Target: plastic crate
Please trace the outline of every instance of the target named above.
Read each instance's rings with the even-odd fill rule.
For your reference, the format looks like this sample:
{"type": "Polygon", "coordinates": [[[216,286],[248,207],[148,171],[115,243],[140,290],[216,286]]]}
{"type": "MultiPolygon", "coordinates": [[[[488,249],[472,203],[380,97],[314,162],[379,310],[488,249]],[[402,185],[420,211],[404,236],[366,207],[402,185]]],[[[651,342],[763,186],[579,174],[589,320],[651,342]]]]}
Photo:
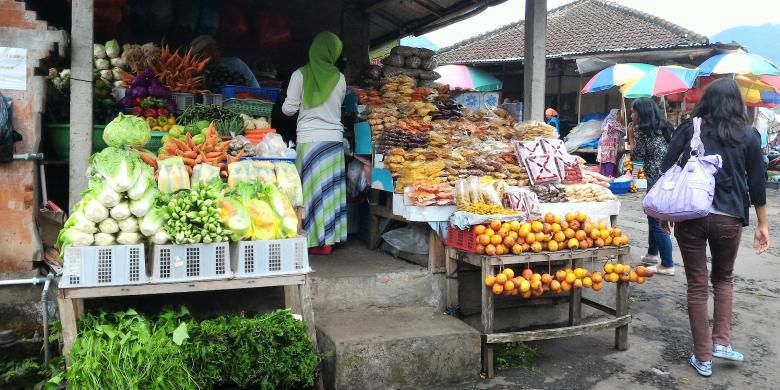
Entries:
{"type": "Polygon", "coordinates": [[[221,94],[216,93],[209,93],[205,94],[202,94],[203,100],[203,104],[206,105],[222,105],[222,103],[223,99],[221,94]]]}
{"type": "Polygon", "coordinates": [[[447,237],[445,241],[446,246],[472,253],[476,253],[476,247],[477,243],[476,236],[472,229],[462,230],[449,224],[448,228],[447,237]]]}
{"type": "Polygon", "coordinates": [[[176,105],[177,111],[179,113],[183,112],[187,108],[195,104],[195,95],[191,93],[177,93],[175,92],[171,94],[174,101],[176,105]]]}
{"type": "Polygon", "coordinates": [[[223,102],[223,107],[232,109],[239,112],[256,117],[270,117],[272,113],[273,103],[268,101],[253,99],[228,99],[223,102]]]}
{"type": "Polygon", "coordinates": [[[152,282],[172,282],[202,280],[211,280],[228,279],[232,277],[230,269],[229,243],[173,245],[155,245],[153,249],[152,282]]]}
{"type": "Polygon", "coordinates": [[[221,94],[224,100],[235,98],[251,98],[268,100],[272,103],[276,102],[281,90],[277,88],[253,87],[230,85],[226,85],[221,88],[221,94]]]}
{"type": "Polygon", "coordinates": [[[65,249],[64,258],[63,275],[59,283],[59,288],[71,288],[126,285],[147,283],[149,279],[146,272],[146,267],[144,245],[91,246],[85,247],[69,247],[65,249]]]}
{"type": "Polygon", "coordinates": [[[301,236],[289,239],[254,241],[242,241],[231,244],[231,263],[236,277],[254,277],[270,275],[303,274],[310,272],[308,257],[308,242],[306,237],[301,236]]]}
{"type": "Polygon", "coordinates": [[[151,134],[150,141],[145,145],[145,149],[149,150],[155,153],[161,148],[163,144],[162,139],[168,132],[156,131],[152,131],[151,134]]]}

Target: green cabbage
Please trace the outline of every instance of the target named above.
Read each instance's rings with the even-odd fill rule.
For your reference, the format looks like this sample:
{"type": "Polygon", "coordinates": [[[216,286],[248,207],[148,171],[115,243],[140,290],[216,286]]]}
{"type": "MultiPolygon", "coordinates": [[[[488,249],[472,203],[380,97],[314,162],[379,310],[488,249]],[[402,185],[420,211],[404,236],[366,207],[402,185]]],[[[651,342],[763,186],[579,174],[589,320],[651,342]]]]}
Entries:
{"type": "Polygon", "coordinates": [[[120,53],[120,47],[118,41],[117,42],[116,38],[105,43],[104,49],[107,56],[112,59],[119,57],[120,53]]]}
{"type": "MultiPolygon", "coordinates": [[[[163,209],[158,207],[154,207],[143,217],[140,223],[140,231],[144,236],[148,237],[152,237],[156,235],[162,228],[165,223],[164,214],[163,209]]],[[[167,242],[167,234],[165,239],[167,242]]]]}
{"type": "Polygon", "coordinates": [[[102,176],[113,190],[120,193],[124,193],[130,189],[139,177],[142,172],[142,167],[146,165],[140,159],[136,153],[126,150],[113,147],[107,147],[103,151],[93,154],[90,159],[90,170],[102,176]]]}
{"type": "Polygon", "coordinates": [[[94,244],[98,246],[104,246],[115,245],[116,241],[114,235],[106,233],[96,233],[94,236],[94,244]]]}
{"type": "Polygon", "coordinates": [[[150,140],[151,134],[151,130],[148,124],[143,118],[131,115],[126,115],[120,112],[116,118],[109,123],[105,128],[103,134],[103,138],[107,145],[118,148],[127,146],[132,147],[141,147],[147,144],[150,140]]]}
{"type": "Polygon", "coordinates": [[[129,204],[127,201],[123,201],[116,206],[110,210],[111,217],[117,221],[123,220],[131,216],[131,213],[129,208],[129,204]]]}
{"type": "Polygon", "coordinates": [[[117,241],[119,244],[128,245],[138,244],[143,241],[143,237],[140,233],[132,232],[121,232],[117,237],[117,241]]]}
{"type": "Polygon", "coordinates": [[[112,218],[107,218],[98,224],[98,229],[103,233],[113,234],[119,232],[119,226],[117,221],[112,218]]]}
{"type": "Polygon", "coordinates": [[[74,205],[73,212],[81,211],[85,217],[93,222],[98,223],[106,219],[109,215],[108,209],[99,201],[98,201],[94,190],[89,189],[81,193],[82,199],[74,205]]]}
{"type": "Polygon", "coordinates": [[[92,176],[90,179],[89,186],[96,194],[97,200],[101,202],[105,207],[110,208],[116,206],[121,200],[121,195],[117,192],[113,190],[101,176],[92,176]]]}
{"type": "Polygon", "coordinates": [[[138,168],[141,170],[139,177],[133,185],[127,192],[127,196],[132,200],[137,200],[142,198],[149,188],[156,188],[156,184],[154,180],[154,170],[151,166],[144,164],[138,168]]]}
{"type": "Polygon", "coordinates": [[[168,243],[169,239],[167,232],[163,229],[161,229],[161,230],[154,234],[154,235],[151,239],[152,244],[162,245],[168,243]]]}
{"type": "Polygon", "coordinates": [[[129,205],[129,209],[132,214],[136,217],[140,218],[146,215],[154,206],[158,192],[156,188],[150,188],[140,199],[136,200],[131,200],[129,205]]]}
{"type": "Polygon", "coordinates": [[[82,211],[78,210],[71,213],[63,228],[72,228],[85,233],[96,233],[98,230],[95,224],[92,220],[88,219],[82,211]]]}
{"type": "Polygon", "coordinates": [[[139,226],[136,218],[131,216],[127,218],[118,222],[118,225],[122,233],[134,233],[138,232],[139,226]]]}
{"type": "Polygon", "coordinates": [[[59,233],[56,241],[55,246],[60,249],[61,257],[64,252],[65,248],[73,246],[89,246],[93,244],[94,240],[93,234],[82,232],[74,228],[64,228],[59,233]]]}

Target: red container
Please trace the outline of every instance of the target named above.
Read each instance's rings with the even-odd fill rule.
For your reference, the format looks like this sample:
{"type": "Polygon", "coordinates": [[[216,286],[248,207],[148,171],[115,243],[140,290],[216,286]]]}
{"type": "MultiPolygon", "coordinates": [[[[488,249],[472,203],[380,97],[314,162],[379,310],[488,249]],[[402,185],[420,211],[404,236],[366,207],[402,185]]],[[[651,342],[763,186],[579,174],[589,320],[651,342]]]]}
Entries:
{"type": "Polygon", "coordinates": [[[465,230],[460,229],[449,224],[447,238],[444,245],[467,252],[472,253],[476,253],[477,240],[472,228],[465,230]]]}

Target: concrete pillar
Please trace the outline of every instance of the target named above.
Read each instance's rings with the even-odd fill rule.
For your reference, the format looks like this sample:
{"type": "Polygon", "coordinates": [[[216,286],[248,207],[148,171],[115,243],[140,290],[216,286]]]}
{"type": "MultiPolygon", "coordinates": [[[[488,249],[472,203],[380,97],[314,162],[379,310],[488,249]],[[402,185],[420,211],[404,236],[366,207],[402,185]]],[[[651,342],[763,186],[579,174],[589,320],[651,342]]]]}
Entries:
{"type": "Polygon", "coordinates": [[[343,56],[346,60],[346,68],[344,72],[348,84],[360,84],[362,80],[361,77],[368,64],[369,40],[369,17],[363,10],[351,8],[344,8],[342,18],[342,30],[340,35],[343,42],[343,56]]]}
{"type": "Polygon", "coordinates": [[[68,211],[80,199],[80,193],[89,186],[86,174],[88,166],[88,159],[92,153],[93,111],[93,52],[94,0],[73,0],[72,7],[71,50],[71,69],[70,136],[69,192],[68,211]]]}
{"type": "Polygon", "coordinates": [[[547,0],[526,0],[525,7],[524,39],[525,39],[524,67],[523,120],[543,120],[546,78],[545,69],[546,62],[545,53],[547,22],[547,0]]]}

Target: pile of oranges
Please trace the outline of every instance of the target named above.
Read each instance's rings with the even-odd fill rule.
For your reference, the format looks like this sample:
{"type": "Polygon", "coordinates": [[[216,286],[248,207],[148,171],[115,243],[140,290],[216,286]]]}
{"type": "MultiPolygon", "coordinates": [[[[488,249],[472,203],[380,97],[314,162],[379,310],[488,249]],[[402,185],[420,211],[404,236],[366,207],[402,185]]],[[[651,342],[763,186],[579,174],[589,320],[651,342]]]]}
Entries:
{"type": "Polygon", "coordinates": [[[516,255],[530,251],[536,253],[544,251],[553,252],[566,249],[573,250],[578,249],[599,248],[607,246],[621,246],[629,244],[629,239],[620,229],[609,227],[605,221],[592,222],[585,212],[569,212],[563,219],[556,215],[550,213],[546,214],[542,220],[535,220],[522,223],[518,221],[504,222],[495,219],[488,225],[474,225],[473,230],[477,240],[476,250],[477,254],[496,255],[502,255],[511,253],[516,255]]]}
{"type": "Polygon", "coordinates": [[[605,271],[604,279],[608,282],[615,283],[619,281],[622,282],[628,282],[640,284],[645,283],[646,279],[653,276],[653,271],[643,266],[638,266],[632,270],[630,266],[618,263],[607,262],[604,266],[604,273],[605,271]]]}
{"type": "Polygon", "coordinates": [[[606,278],[602,277],[602,273],[597,271],[592,273],[583,268],[570,268],[558,270],[554,275],[547,273],[542,274],[534,273],[529,267],[522,271],[521,275],[517,276],[511,268],[504,268],[499,274],[488,276],[484,281],[485,285],[490,288],[495,295],[520,295],[525,298],[533,296],[540,296],[546,291],[550,291],[556,294],[563,292],[568,292],[574,289],[590,288],[594,291],[600,291],[606,278]]]}

